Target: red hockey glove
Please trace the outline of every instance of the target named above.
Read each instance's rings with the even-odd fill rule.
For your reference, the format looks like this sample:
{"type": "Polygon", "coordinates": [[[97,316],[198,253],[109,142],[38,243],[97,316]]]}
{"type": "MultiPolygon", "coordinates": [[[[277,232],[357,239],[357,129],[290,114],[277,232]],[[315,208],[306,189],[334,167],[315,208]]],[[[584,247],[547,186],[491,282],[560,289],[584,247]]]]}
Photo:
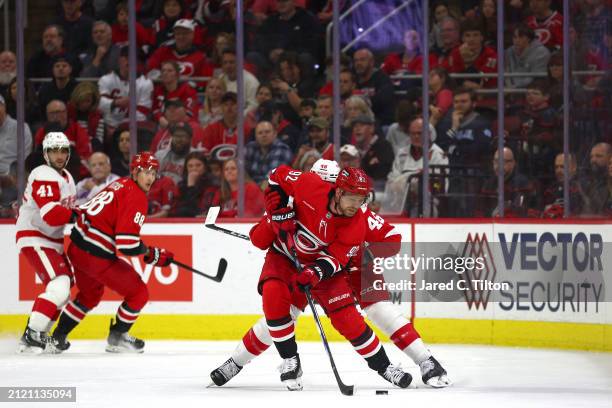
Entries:
{"type": "Polygon", "coordinates": [[[305,267],[302,272],[297,275],[296,279],[296,283],[300,290],[305,291],[305,288],[309,287],[310,288],[316,286],[320,282],[323,277],[323,271],[319,265],[312,264],[305,267]]]}
{"type": "Polygon", "coordinates": [[[278,186],[268,186],[264,192],[264,199],[266,212],[270,215],[274,212],[288,205],[288,197],[286,193],[278,186]]]}
{"type": "Polygon", "coordinates": [[[168,266],[172,262],[174,255],[173,253],[164,249],[153,247],[148,247],[148,252],[144,258],[145,263],[149,264],[153,264],[155,266],[168,266]]]}

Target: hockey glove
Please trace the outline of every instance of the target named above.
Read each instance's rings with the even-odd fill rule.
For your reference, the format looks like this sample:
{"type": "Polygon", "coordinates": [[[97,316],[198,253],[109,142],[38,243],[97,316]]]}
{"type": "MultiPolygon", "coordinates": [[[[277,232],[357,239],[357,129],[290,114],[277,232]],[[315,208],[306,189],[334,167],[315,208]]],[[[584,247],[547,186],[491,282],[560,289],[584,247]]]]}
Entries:
{"type": "Polygon", "coordinates": [[[264,192],[264,196],[265,206],[266,211],[269,215],[278,210],[287,206],[288,204],[288,197],[286,193],[278,186],[268,186],[264,192]]]}
{"type": "Polygon", "coordinates": [[[323,271],[319,265],[312,264],[305,267],[302,272],[297,275],[296,279],[296,283],[298,287],[301,291],[305,291],[306,288],[310,288],[316,286],[320,282],[323,277],[323,271]]]}
{"type": "Polygon", "coordinates": [[[168,266],[172,262],[174,255],[173,253],[164,249],[153,247],[148,247],[148,251],[144,258],[145,263],[149,264],[153,264],[155,266],[162,266],[160,267],[168,266]]]}
{"type": "Polygon", "coordinates": [[[294,209],[287,207],[279,209],[270,214],[270,219],[272,228],[278,237],[284,242],[288,242],[288,240],[291,240],[291,243],[297,227],[296,222],[296,215],[294,209]]]}

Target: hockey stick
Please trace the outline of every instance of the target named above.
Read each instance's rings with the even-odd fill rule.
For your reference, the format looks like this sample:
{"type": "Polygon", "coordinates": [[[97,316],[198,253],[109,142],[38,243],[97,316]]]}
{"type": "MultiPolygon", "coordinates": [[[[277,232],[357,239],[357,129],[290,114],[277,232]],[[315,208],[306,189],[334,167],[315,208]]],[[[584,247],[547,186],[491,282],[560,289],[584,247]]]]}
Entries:
{"type": "Polygon", "coordinates": [[[178,266],[191,272],[204,277],[212,280],[216,282],[221,282],[225,274],[228,264],[226,258],[221,258],[218,265],[217,274],[214,276],[208,275],[195,269],[190,266],[175,260],[171,262],[178,266]]]}
{"type": "Polygon", "coordinates": [[[205,220],[205,227],[222,232],[233,236],[239,238],[250,241],[249,236],[241,233],[217,226],[215,223],[216,220],[220,211],[220,207],[210,207],[205,220]]]}
{"type": "MultiPolygon", "coordinates": [[[[314,319],[321,337],[325,349],[329,358],[334,375],[340,390],[343,395],[351,396],[354,392],[354,385],[347,385],[343,383],[340,377],[336,366],[324,331],[317,311],[315,307],[309,287],[303,288],[313,314],[314,319]]],[[[292,249],[293,261],[298,272],[302,274],[302,267],[296,255],[294,247],[292,249]]]]}

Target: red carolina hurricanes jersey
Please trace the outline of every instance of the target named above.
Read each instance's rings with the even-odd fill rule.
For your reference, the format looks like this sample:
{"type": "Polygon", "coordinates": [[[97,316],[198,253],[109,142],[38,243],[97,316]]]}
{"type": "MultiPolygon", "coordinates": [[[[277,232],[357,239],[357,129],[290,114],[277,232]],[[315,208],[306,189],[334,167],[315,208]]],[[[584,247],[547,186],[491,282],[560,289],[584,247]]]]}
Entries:
{"type": "Polygon", "coordinates": [[[147,197],[144,191],[129,177],[124,177],[113,182],[89,201],[79,207],[81,213],[76,222],[71,234],[72,241],[78,246],[94,255],[105,258],[115,258],[116,249],[128,255],[135,255],[145,252],[145,248],[140,239],[140,230],[144,222],[147,211],[147,197]]]}
{"type": "Polygon", "coordinates": [[[152,54],[148,61],[147,66],[148,71],[161,69],[162,62],[170,60],[178,63],[180,67],[180,75],[188,77],[198,77],[213,76],[213,68],[208,62],[204,53],[198,50],[194,49],[190,52],[182,53],[177,53],[174,47],[166,46],[161,46],[152,54]]]}
{"type": "MultiPolygon", "coordinates": [[[[497,73],[497,54],[494,48],[483,46],[481,53],[472,64],[474,68],[483,73],[497,73]]],[[[451,52],[450,56],[441,65],[451,73],[461,73],[466,72],[467,68],[461,55],[459,50],[459,46],[456,46],[451,52]]],[[[495,78],[487,78],[483,80],[484,87],[491,87],[496,86],[497,83],[495,78]]]]}
{"type": "Polygon", "coordinates": [[[563,38],[563,34],[562,30],[563,24],[563,18],[561,14],[555,11],[543,21],[539,21],[534,15],[527,17],[526,24],[535,31],[538,39],[542,44],[550,48],[559,48],[562,46],[563,38]]]}
{"type": "Polygon", "coordinates": [[[186,113],[192,118],[198,119],[199,105],[197,91],[186,82],[180,83],[177,89],[168,93],[161,84],[156,85],[153,92],[153,105],[152,107],[153,117],[155,121],[159,121],[164,112],[164,101],[176,99],[183,101],[186,113]]]}
{"type": "MultiPolygon", "coordinates": [[[[271,174],[269,180],[270,185],[277,185],[288,195],[293,197],[293,207],[296,211],[297,229],[294,238],[296,253],[301,264],[317,263],[323,270],[327,276],[332,275],[342,270],[357,253],[366,233],[366,220],[364,210],[360,210],[352,217],[343,217],[334,215],[329,209],[329,202],[334,190],[334,185],[324,181],[317,175],[313,173],[303,173],[283,165],[275,169],[271,174]]],[[[287,247],[286,243],[277,238],[273,245],[275,249],[291,257],[292,255],[287,247]]]]}

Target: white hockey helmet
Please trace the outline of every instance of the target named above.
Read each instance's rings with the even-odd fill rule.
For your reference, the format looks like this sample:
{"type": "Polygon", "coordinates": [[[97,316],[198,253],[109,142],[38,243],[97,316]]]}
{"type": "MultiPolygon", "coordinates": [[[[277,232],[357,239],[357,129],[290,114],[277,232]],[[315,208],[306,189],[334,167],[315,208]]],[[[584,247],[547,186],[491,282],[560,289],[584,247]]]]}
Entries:
{"type": "Polygon", "coordinates": [[[313,165],[310,171],[316,174],[323,180],[331,183],[335,183],[337,178],[340,171],[340,168],[337,162],[332,160],[318,159],[313,165]]]}
{"type": "Polygon", "coordinates": [[[62,132],[50,132],[45,135],[42,144],[43,150],[43,154],[44,158],[48,165],[50,165],[47,153],[48,149],[68,149],[68,157],[65,164],[67,164],[70,158],[70,144],[69,140],[66,135],[62,132]]]}

